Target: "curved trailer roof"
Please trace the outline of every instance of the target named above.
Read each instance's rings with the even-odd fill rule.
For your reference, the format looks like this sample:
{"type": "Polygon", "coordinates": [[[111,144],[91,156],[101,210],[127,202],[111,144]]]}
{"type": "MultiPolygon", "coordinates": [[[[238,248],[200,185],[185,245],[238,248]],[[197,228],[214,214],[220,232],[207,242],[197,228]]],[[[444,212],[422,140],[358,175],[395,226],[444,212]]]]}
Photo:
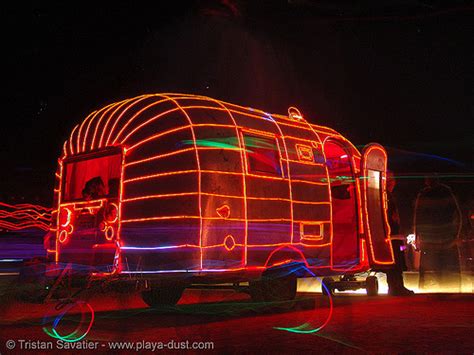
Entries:
{"type": "MultiPolygon", "coordinates": [[[[144,230],[156,233],[158,224],[146,229],[147,221],[166,222],[187,220],[196,232],[194,240],[188,241],[190,232],[183,228],[183,235],[163,236],[160,241],[168,246],[182,240],[181,245],[205,249],[201,254],[226,247],[226,243],[212,235],[215,228],[202,228],[223,218],[229,223],[239,223],[245,226],[235,240],[235,245],[259,248],[265,244],[256,231],[247,242],[247,224],[254,223],[269,223],[283,230],[281,239],[284,244],[296,243],[311,249],[330,245],[326,237],[316,242],[304,243],[297,228],[316,223],[324,227],[324,235],[329,236],[330,220],[329,180],[323,146],[326,139],[333,138],[345,142],[346,150],[353,160],[354,169],[359,171],[360,153],[351,143],[333,129],[308,123],[297,110],[289,108],[289,115],[270,114],[260,110],[236,105],[203,96],[180,94],[148,94],[113,103],[93,112],[75,127],[63,147],[62,161],[85,159],[95,152],[123,151],[122,189],[124,198],[121,223],[127,224],[127,249],[156,249],[155,238],[143,238],[144,230]],[[281,177],[256,175],[251,172],[245,157],[248,151],[247,138],[273,137],[280,153],[281,177]],[[232,210],[231,218],[222,217],[218,210],[227,203],[232,210]],[[300,147],[304,147],[310,156],[304,156],[300,147]],[[140,233],[133,229],[140,224],[140,233]],[[318,154],[320,159],[313,159],[313,154],[318,154]],[[223,185],[227,191],[219,191],[223,185]]],[[[247,254],[242,260],[236,257],[236,262],[247,264],[247,254]]]]}
{"type": "MultiPolygon", "coordinates": [[[[157,133],[164,131],[164,126],[160,127],[157,122],[164,117],[173,115],[175,119],[175,128],[179,125],[176,116],[181,116],[181,126],[187,126],[192,130],[202,124],[213,124],[217,126],[224,124],[272,131],[281,136],[295,136],[299,138],[324,141],[327,137],[336,137],[345,141],[353,148],[353,155],[360,156],[358,150],[347,140],[331,128],[310,124],[303,118],[296,120],[280,114],[270,114],[260,110],[228,103],[204,96],[181,94],[147,94],[110,104],[98,110],[93,112],[80,123],[75,126],[68,140],[63,145],[63,158],[83,153],[94,151],[113,146],[124,146],[126,150],[133,149],[144,143],[157,137],[157,133]],[[240,120],[239,117],[255,118],[253,124],[248,120],[240,120]],[[226,116],[227,122],[222,119],[215,118],[216,113],[220,116],[226,116]],[[202,111],[207,111],[207,119],[202,117],[202,111]],[[196,118],[194,113],[198,110],[201,114],[196,118]],[[306,130],[307,134],[301,134],[306,130]]],[[[200,138],[195,136],[194,140],[200,138]]]]}

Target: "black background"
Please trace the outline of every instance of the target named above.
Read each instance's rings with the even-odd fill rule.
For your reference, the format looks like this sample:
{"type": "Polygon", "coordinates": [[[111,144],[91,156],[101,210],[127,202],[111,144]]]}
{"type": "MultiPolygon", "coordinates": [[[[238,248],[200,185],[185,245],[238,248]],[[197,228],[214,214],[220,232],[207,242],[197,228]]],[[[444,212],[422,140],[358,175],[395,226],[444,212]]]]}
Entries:
{"type": "Polygon", "coordinates": [[[11,5],[3,10],[3,99],[0,138],[0,199],[12,202],[23,200],[50,203],[56,160],[72,128],[92,111],[112,102],[145,93],[160,92],[196,93],[277,113],[286,113],[288,106],[296,105],[310,122],[335,128],[359,147],[374,140],[389,149],[392,169],[401,177],[419,177],[428,170],[444,174],[463,174],[463,183],[472,182],[468,175],[473,166],[473,70],[474,5],[466,1],[359,1],[356,6],[350,1],[184,1],[114,4],[73,2],[11,5]]]}

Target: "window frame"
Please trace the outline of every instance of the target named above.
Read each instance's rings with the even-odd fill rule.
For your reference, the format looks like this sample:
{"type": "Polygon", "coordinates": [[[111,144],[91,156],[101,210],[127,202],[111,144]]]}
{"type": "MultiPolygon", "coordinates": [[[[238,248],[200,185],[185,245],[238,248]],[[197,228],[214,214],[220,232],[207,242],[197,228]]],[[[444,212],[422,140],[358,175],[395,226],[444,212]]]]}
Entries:
{"type": "MultiPolygon", "coordinates": [[[[65,199],[66,188],[67,174],[68,165],[74,163],[100,158],[112,156],[117,155],[120,157],[121,164],[120,165],[120,169],[123,169],[123,162],[124,152],[121,147],[108,147],[108,148],[76,155],[69,157],[67,157],[61,161],[62,167],[62,173],[60,186],[61,196],[61,203],[73,203],[84,202],[84,199],[65,199]]],[[[120,197],[120,189],[118,196],[114,197],[115,199],[120,197]]],[[[106,196],[102,198],[111,198],[106,196]]],[[[122,183],[120,180],[120,184],[122,183]]]]}
{"type": "Polygon", "coordinates": [[[295,146],[297,154],[298,160],[305,163],[315,163],[315,157],[313,149],[314,149],[312,146],[301,143],[296,143],[295,146]],[[304,154],[308,153],[308,155],[304,154]]]}
{"type": "Polygon", "coordinates": [[[275,178],[279,178],[284,179],[284,172],[283,168],[282,157],[279,140],[279,136],[273,133],[256,130],[248,129],[241,129],[240,134],[244,151],[246,161],[245,164],[245,169],[246,175],[257,176],[275,178]],[[245,138],[249,136],[257,138],[264,138],[269,140],[272,139],[276,148],[278,162],[276,162],[280,168],[280,172],[276,171],[272,173],[260,171],[252,171],[250,167],[250,162],[249,153],[246,146],[245,142],[245,138]]]}

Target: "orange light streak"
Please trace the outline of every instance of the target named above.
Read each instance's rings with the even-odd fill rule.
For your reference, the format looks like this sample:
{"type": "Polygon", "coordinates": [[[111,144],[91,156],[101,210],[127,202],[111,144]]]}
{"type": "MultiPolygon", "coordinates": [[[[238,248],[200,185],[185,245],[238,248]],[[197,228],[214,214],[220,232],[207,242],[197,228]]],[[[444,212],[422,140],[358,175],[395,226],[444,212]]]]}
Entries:
{"type": "MultiPolygon", "coordinates": [[[[103,128],[100,140],[99,139],[98,147],[101,146],[102,140],[103,140],[103,136],[107,128],[110,121],[118,111],[120,109],[128,103],[132,101],[134,99],[128,99],[117,103],[116,107],[115,105],[115,110],[109,115],[107,120],[103,128]]],[[[106,112],[104,112],[99,119],[95,125],[95,129],[94,132],[90,146],[90,150],[94,150],[96,138],[97,138],[98,130],[106,112]]]]}
{"type": "MultiPolygon", "coordinates": [[[[157,220],[176,219],[194,219],[201,218],[200,216],[192,215],[177,215],[175,216],[159,216],[139,218],[129,219],[120,221],[123,223],[140,222],[157,220]]],[[[235,221],[244,221],[246,220],[250,222],[291,222],[291,219],[285,218],[266,218],[253,219],[233,218],[229,218],[226,220],[235,221]]],[[[202,217],[203,220],[221,220],[221,217],[202,217]]],[[[332,223],[329,221],[316,221],[310,220],[312,221],[298,221],[300,222],[304,222],[308,223],[315,222],[328,223],[332,223]]]]}
{"type": "MultiPolygon", "coordinates": [[[[198,177],[198,190],[199,194],[198,199],[199,200],[198,205],[200,221],[200,227],[199,234],[200,246],[202,246],[203,222],[202,204],[201,187],[201,171],[199,155],[196,142],[196,137],[195,132],[193,127],[193,123],[187,112],[182,108],[176,100],[172,99],[168,96],[173,103],[179,108],[180,108],[182,112],[185,116],[189,123],[194,146],[195,150],[196,160],[197,167],[199,172],[198,177]]],[[[200,268],[203,269],[203,254],[201,249],[200,258],[200,268]]]]}
{"type": "MultiPolygon", "coordinates": [[[[372,258],[376,263],[383,265],[389,265],[394,263],[394,256],[393,251],[391,247],[389,248],[392,260],[390,261],[383,261],[377,260],[373,246],[371,233],[369,221],[368,204],[368,200],[367,196],[368,192],[368,180],[367,176],[364,180],[365,189],[364,190],[365,197],[364,200],[364,206],[366,222],[366,227],[369,244],[371,252],[372,258]]],[[[385,202],[386,198],[386,194],[382,194],[382,204],[385,226],[388,232],[386,241],[390,242],[389,236],[390,234],[390,227],[388,223],[387,212],[387,206],[385,202]]],[[[381,151],[384,157],[384,172],[381,172],[381,174],[385,173],[387,168],[387,156],[385,150],[378,146],[370,146],[364,154],[367,158],[372,150],[377,150],[381,151]]],[[[367,159],[364,159],[364,165],[363,174],[366,175],[368,171],[367,164],[367,159]]],[[[386,187],[385,185],[386,181],[382,177],[382,191],[386,191],[386,187]]]]}
{"type": "MultiPolygon", "coordinates": [[[[164,102],[169,101],[166,98],[161,100],[153,102],[140,110],[131,117],[127,121],[116,135],[111,145],[116,145],[120,137],[128,126],[139,116],[144,112],[152,107],[157,106],[164,102]]],[[[125,137],[122,141],[126,141],[133,132],[139,129],[143,126],[162,116],[175,111],[180,110],[176,108],[161,113],[157,116],[155,116],[151,119],[147,120],[145,123],[141,124],[135,128],[132,132],[125,137]]],[[[110,135],[106,142],[106,146],[110,144],[110,135]]]]}
{"type": "Polygon", "coordinates": [[[124,164],[125,167],[127,167],[147,162],[167,157],[181,154],[196,150],[193,148],[186,148],[184,149],[183,149],[168,153],[166,153],[143,159],[129,162],[129,163],[124,164]]]}
{"type": "MultiPolygon", "coordinates": [[[[106,146],[108,145],[112,135],[118,123],[127,111],[137,104],[147,99],[148,98],[157,95],[142,95],[126,102],[124,104],[129,104],[120,114],[115,121],[113,125],[109,131],[109,134],[106,141],[106,146]],[[132,100],[136,100],[134,101],[132,103],[132,100]]],[[[104,128],[99,142],[98,147],[99,148],[103,147],[103,141],[107,130],[106,129],[112,117],[112,115],[111,115],[104,126],[104,128]]]]}
{"type": "Polygon", "coordinates": [[[73,130],[70,136],[69,140],[69,144],[71,155],[74,154],[73,145],[73,138],[74,132],[78,129],[79,125],[76,125],[73,130]]]}
{"type": "Polygon", "coordinates": [[[22,204],[12,205],[0,202],[0,227],[9,230],[18,230],[36,228],[49,231],[52,217],[52,210],[42,206],[30,204],[22,204]]]}
{"type": "MultiPolygon", "coordinates": [[[[295,145],[299,161],[302,161],[308,163],[315,164],[314,159],[313,149],[312,147],[297,143],[296,145],[295,145]]],[[[323,163],[318,165],[323,166],[323,163]]]]}
{"type": "MultiPolygon", "coordinates": [[[[314,202],[310,201],[296,200],[288,198],[268,197],[259,197],[247,196],[247,200],[275,201],[290,202],[297,204],[320,205],[328,205],[331,203],[327,201],[314,202]]],[[[149,195],[130,198],[125,199],[122,201],[123,203],[137,201],[142,200],[153,199],[168,198],[172,197],[189,196],[198,195],[198,192],[187,192],[183,193],[177,193],[165,194],[149,195]]],[[[234,195],[218,194],[201,192],[202,196],[221,197],[226,198],[241,199],[245,198],[242,196],[234,195]]]]}
{"type": "MultiPolygon", "coordinates": [[[[189,125],[185,126],[179,127],[157,134],[153,135],[145,139],[144,139],[133,145],[128,147],[127,150],[129,152],[133,150],[139,146],[150,141],[161,137],[169,134],[187,129],[191,129],[192,125],[189,125]]],[[[122,144],[124,143],[126,142],[122,142],[122,144]]]]}

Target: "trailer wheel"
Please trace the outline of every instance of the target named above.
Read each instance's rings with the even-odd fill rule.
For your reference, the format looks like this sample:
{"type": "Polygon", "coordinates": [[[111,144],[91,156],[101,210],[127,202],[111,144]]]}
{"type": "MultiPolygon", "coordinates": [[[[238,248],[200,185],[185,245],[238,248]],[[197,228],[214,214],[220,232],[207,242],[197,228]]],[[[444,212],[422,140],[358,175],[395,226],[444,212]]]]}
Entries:
{"type": "Polygon", "coordinates": [[[264,296],[265,292],[264,282],[261,280],[251,280],[253,281],[249,281],[249,293],[251,298],[253,302],[261,302],[265,301],[265,300],[264,296]]]}
{"type": "Polygon", "coordinates": [[[142,292],[141,296],[144,302],[151,307],[157,308],[161,306],[169,306],[176,305],[179,300],[184,292],[185,288],[182,284],[172,283],[162,283],[158,285],[151,285],[150,289],[142,292]]]}
{"type": "Polygon", "coordinates": [[[265,287],[265,291],[264,296],[265,300],[270,302],[287,301],[293,300],[296,296],[297,288],[297,278],[293,275],[288,275],[281,277],[264,279],[265,287]]]}
{"type": "Polygon", "coordinates": [[[331,277],[324,277],[322,280],[322,286],[321,284],[322,294],[326,296],[335,294],[334,293],[334,289],[332,283],[333,285],[334,281],[331,277]],[[327,287],[324,287],[325,286],[327,287]]]}
{"type": "Polygon", "coordinates": [[[366,291],[368,296],[374,296],[378,295],[379,288],[377,276],[368,276],[366,279],[366,291]]]}

